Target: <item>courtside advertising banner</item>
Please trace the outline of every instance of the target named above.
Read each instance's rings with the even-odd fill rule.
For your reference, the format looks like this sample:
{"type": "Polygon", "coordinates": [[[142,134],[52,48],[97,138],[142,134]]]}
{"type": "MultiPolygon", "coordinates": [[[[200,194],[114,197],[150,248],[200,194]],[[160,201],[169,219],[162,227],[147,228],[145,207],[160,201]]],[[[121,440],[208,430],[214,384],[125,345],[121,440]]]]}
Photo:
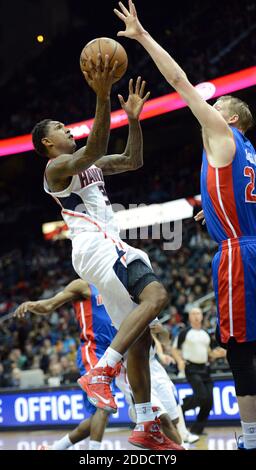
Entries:
{"type": "MultiPolygon", "coordinates": [[[[4,391],[0,392],[0,429],[9,428],[16,428],[51,427],[63,425],[62,427],[76,425],[89,416],[84,408],[83,395],[80,389],[73,388],[53,389],[46,388],[35,391],[4,391]]],[[[214,382],[214,405],[209,417],[209,420],[216,422],[223,421],[233,422],[239,419],[238,405],[236,399],[234,385],[232,380],[222,380],[214,382]]],[[[117,388],[115,398],[118,405],[118,412],[110,417],[110,424],[117,427],[127,425],[130,421],[128,414],[128,408],[122,393],[117,388]]],[[[176,383],[178,394],[180,401],[185,396],[192,393],[191,387],[186,383],[176,383]]],[[[186,413],[186,421],[194,421],[196,417],[196,411],[192,410],[186,413]]]]}

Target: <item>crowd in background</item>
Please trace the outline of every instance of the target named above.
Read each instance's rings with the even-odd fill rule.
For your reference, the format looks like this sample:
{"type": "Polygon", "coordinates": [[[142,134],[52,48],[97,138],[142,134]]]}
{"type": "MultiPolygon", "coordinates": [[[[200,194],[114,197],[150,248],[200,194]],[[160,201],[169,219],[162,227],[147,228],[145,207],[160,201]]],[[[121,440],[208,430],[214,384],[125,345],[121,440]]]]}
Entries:
{"type": "MultiPolygon", "coordinates": [[[[68,240],[30,245],[24,252],[17,249],[0,258],[0,266],[0,387],[19,386],[21,370],[41,369],[45,375],[45,383],[51,385],[73,382],[79,375],[76,366],[76,352],[79,342],[79,333],[72,305],[66,305],[47,316],[40,316],[27,313],[24,319],[8,318],[2,322],[22,301],[49,298],[66,286],[70,281],[77,277],[71,265],[71,245],[68,240]]],[[[139,240],[130,243],[147,251],[152,261],[154,270],[166,287],[170,296],[169,308],[162,312],[161,317],[170,334],[170,343],[188,323],[188,312],[197,300],[212,292],[211,275],[211,260],[216,248],[215,244],[209,240],[208,234],[192,221],[188,221],[183,224],[183,245],[178,251],[165,251],[161,240],[139,240]]],[[[213,338],[216,324],[216,309],[214,301],[209,300],[204,315],[204,326],[213,338]]],[[[170,372],[175,373],[175,366],[171,365],[170,372]]]]}
{"type": "MultiPolygon", "coordinates": [[[[46,48],[42,54],[31,62],[17,69],[15,76],[2,87],[2,95],[0,115],[0,139],[11,136],[30,132],[34,124],[47,116],[68,123],[76,122],[93,116],[94,110],[94,97],[87,86],[83,86],[82,75],[79,70],[79,55],[86,34],[87,40],[95,38],[94,24],[81,17],[75,22],[75,12],[70,23],[70,29],[64,34],[53,41],[50,48],[46,48]],[[67,50],[71,52],[66,60],[67,50]],[[14,104],[10,107],[10,98],[14,104]]],[[[154,34],[159,42],[176,58],[194,84],[220,76],[255,64],[256,54],[256,41],[254,32],[256,12],[255,2],[251,0],[244,0],[242,8],[240,0],[229,0],[221,4],[207,0],[203,2],[199,0],[190,4],[188,9],[185,3],[167,15],[165,11],[158,11],[160,29],[154,23],[154,34]]],[[[125,92],[128,76],[136,76],[143,71],[144,77],[149,83],[152,97],[170,92],[170,87],[152,64],[151,60],[138,44],[126,40],[124,44],[129,56],[129,68],[127,74],[113,89],[113,109],[119,108],[117,94],[121,89],[125,92]]],[[[114,25],[117,31],[119,25],[117,21],[114,25]]]]}
{"type": "MultiPolygon", "coordinates": [[[[46,385],[74,382],[79,374],[76,367],[76,350],[79,343],[78,328],[71,305],[66,305],[47,317],[28,314],[21,321],[7,316],[22,302],[29,299],[48,298],[60,290],[76,277],[71,264],[71,246],[69,241],[47,242],[41,241],[41,221],[55,220],[57,210],[46,204],[41,186],[44,162],[39,161],[34,162],[30,154],[18,162],[17,158],[1,159],[0,202],[1,254],[0,259],[0,387],[19,387],[21,370],[40,369],[44,372],[46,385]],[[13,251],[8,246],[16,246],[13,251]]],[[[42,54],[31,62],[17,68],[16,75],[1,87],[0,138],[4,138],[30,132],[35,122],[47,117],[70,123],[93,117],[96,98],[83,81],[79,68],[79,52],[84,44],[85,32],[88,40],[94,37],[94,24],[82,18],[72,1],[73,14],[69,29],[60,37],[56,37],[49,48],[45,48],[42,54]]],[[[187,7],[183,1],[170,15],[160,9],[158,23],[162,26],[151,31],[157,39],[178,61],[194,84],[245,68],[255,64],[256,54],[255,24],[256,16],[256,4],[251,0],[235,0],[218,3],[206,0],[196,0],[187,7]]],[[[166,287],[170,296],[169,306],[161,315],[172,341],[187,324],[189,311],[194,302],[212,292],[211,275],[211,263],[216,247],[199,225],[190,221],[183,224],[184,231],[182,247],[176,251],[164,251],[161,240],[137,240],[134,245],[147,251],[152,261],[154,270],[166,287]]],[[[121,203],[158,203],[182,197],[193,196],[199,189],[199,169],[194,158],[198,151],[193,140],[188,143],[179,138],[181,134],[185,136],[181,122],[176,143],[175,138],[151,156],[149,149],[147,165],[128,181],[118,177],[110,189],[110,201],[121,203]]],[[[129,67],[126,75],[113,88],[113,109],[118,108],[117,92],[126,92],[128,78],[142,72],[149,85],[152,98],[171,92],[170,87],[160,74],[145,51],[134,41],[123,41],[129,57],[129,67]]],[[[204,326],[213,338],[216,324],[216,307],[213,299],[209,299],[204,305],[204,326]]],[[[115,152],[123,151],[123,142],[116,140],[115,152]]]]}

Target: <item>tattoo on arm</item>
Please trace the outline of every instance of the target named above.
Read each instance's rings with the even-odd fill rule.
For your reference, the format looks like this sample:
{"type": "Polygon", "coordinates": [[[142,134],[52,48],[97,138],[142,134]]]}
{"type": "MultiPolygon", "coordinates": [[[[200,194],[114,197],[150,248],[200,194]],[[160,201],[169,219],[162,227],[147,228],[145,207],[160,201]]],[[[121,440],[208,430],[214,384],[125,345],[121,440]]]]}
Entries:
{"type": "MultiPolygon", "coordinates": [[[[110,129],[110,99],[102,100],[97,97],[97,101],[95,119],[91,131],[88,137],[86,146],[78,150],[72,155],[61,155],[52,161],[51,165],[48,166],[46,171],[48,183],[50,183],[51,190],[60,190],[55,188],[55,183],[59,181],[65,181],[71,176],[75,175],[88,168],[107,152],[110,129]]],[[[64,187],[68,184],[68,180],[64,186],[64,187]]]]}
{"type": "Polygon", "coordinates": [[[125,150],[123,154],[117,155],[108,155],[102,158],[97,161],[97,165],[102,169],[104,174],[107,175],[115,174],[138,169],[143,165],[143,139],[142,132],[140,124],[138,120],[129,120],[129,134],[125,150]]]}
{"type": "Polygon", "coordinates": [[[86,149],[91,157],[95,162],[95,159],[101,155],[105,155],[107,152],[108,143],[110,131],[110,100],[101,101],[98,97],[97,102],[95,118],[94,124],[87,141],[86,149]]]}

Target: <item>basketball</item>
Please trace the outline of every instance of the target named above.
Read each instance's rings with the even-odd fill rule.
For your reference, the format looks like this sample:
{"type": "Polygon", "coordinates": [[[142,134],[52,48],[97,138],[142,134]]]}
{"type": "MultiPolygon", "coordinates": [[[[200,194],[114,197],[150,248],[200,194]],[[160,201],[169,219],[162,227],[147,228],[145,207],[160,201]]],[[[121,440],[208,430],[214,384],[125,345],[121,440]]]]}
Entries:
{"type": "Polygon", "coordinates": [[[109,57],[109,64],[111,69],[116,61],[118,61],[118,65],[116,69],[114,78],[114,82],[116,82],[123,76],[127,69],[128,63],[128,58],[125,50],[121,44],[114,39],[102,37],[103,38],[97,38],[93,40],[86,44],[81,53],[80,58],[80,64],[81,70],[89,73],[90,69],[89,68],[88,60],[90,57],[94,65],[96,65],[97,57],[98,53],[101,53],[102,59],[104,63],[106,53],[109,57]]]}

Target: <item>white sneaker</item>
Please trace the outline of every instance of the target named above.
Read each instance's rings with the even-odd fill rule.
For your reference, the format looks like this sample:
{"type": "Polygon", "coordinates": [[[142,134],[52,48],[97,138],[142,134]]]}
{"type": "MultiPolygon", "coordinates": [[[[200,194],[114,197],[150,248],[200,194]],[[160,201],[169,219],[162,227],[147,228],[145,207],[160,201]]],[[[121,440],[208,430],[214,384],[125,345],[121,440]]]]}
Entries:
{"type": "Polygon", "coordinates": [[[187,443],[191,444],[196,442],[201,438],[198,435],[194,434],[193,434],[188,431],[188,432],[184,438],[184,442],[187,443]]]}
{"type": "Polygon", "coordinates": [[[186,444],[183,440],[181,444],[182,446],[182,448],[183,446],[185,450],[189,450],[190,446],[186,441],[186,444]]]}

